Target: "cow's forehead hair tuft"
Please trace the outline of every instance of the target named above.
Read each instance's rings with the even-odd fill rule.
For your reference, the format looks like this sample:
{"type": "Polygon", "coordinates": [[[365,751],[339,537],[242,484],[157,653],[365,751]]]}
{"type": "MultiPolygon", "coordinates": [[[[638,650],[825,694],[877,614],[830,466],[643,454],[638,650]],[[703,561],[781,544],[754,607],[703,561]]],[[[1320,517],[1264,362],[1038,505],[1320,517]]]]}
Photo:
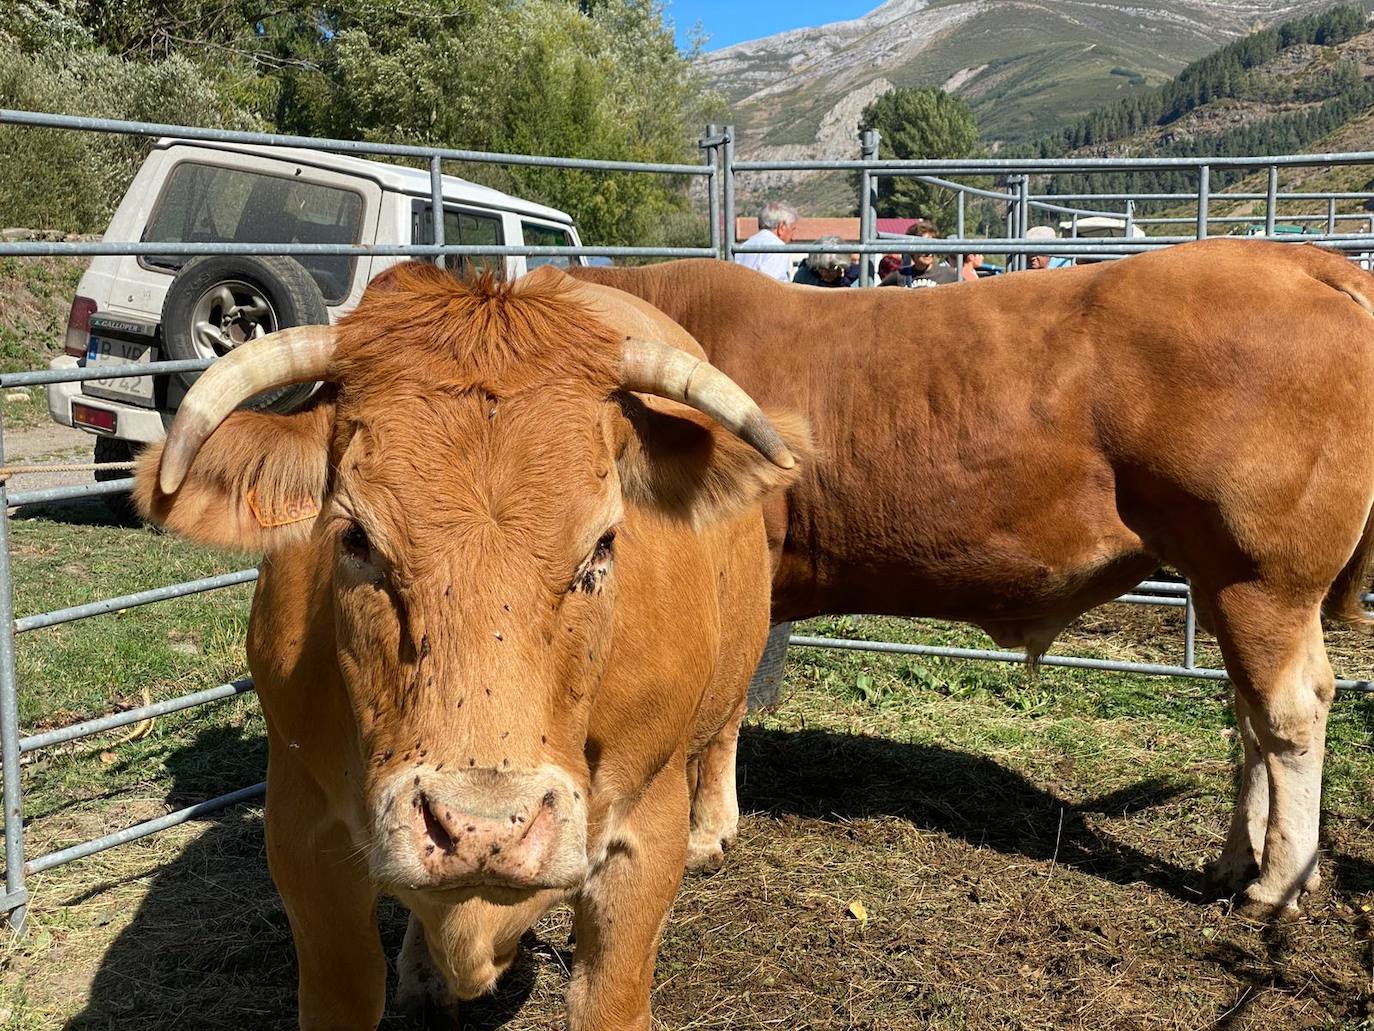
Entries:
{"type": "Polygon", "coordinates": [[[460,279],[428,263],[413,262],[392,269],[370,287],[356,310],[339,323],[339,342],[333,365],[334,377],[354,398],[398,388],[454,392],[483,391],[501,399],[548,382],[583,385],[603,395],[613,389],[618,379],[622,342],[616,332],[575,299],[565,282],[552,277],[503,282],[491,274],[460,279]]]}

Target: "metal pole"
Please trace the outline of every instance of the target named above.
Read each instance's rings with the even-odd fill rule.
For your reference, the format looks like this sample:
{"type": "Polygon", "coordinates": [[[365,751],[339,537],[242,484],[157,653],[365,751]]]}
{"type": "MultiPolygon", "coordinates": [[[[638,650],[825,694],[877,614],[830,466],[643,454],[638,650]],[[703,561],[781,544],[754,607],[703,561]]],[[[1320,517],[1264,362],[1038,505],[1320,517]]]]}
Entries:
{"type": "Polygon", "coordinates": [[[734,178],[734,127],[727,124],[724,128],[722,187],[723,197],[724,240],[724,260],[733,261],[736,238],[736,220],[734,178]]]}
{"type": "MultiPolygon", "coordinates": [[[[7,500],[5,483],[0,481],[0,780],[2,784],[6,895],[21,895],[25,890],[24,877],[22,791],[20,775],[19,720],[18,713],[14,618],[7,500]]],[[[27,906],[22,902],[9,913],[9,925],[16,932],[23,929],[27,906]]],[[[0,463],[3,463],[3,419],[0,419],[0,463]]]]}
{"type": "MultiPolygon", "coordinates": [[[[966,219],[966,194],[960,190],[957,194],[956,211],[956,237],[961,240],[965,239],[966,219]]],[[[962,278],[962,271],[965,258],[964,254],[960,253],[956,257],[956,266],[962,278]]]]}
{"type": "MultiPolygon", "coordinates": [[[[876,202],[876,182],[866,166],[860,173],[860,216],[859,241],[861,245],[868,243],[873,237],[874,222],[876,202]]],[[[866,163],[877,159],[878,135],[877,130],[867,129],[861,133],[861,157],[866,163]]],[[[873,260],[872,256],[861,252],[859,286],[864,287],[872,286],[874,277],[873,260]]]]}
{"type": "Polygon", "coordinates": [[[1125,210],[1125,216],[1124,237],[1128,239],[1132,238],[1135,225],[1135,205],[1133,200],[1127,200],[1125,210]]]}
{"type": "Polygon", "coordinates": [[[1195,649],[1196,619],[1192,593],[1190,584],[1186,597],[1185,618],[1184,667],[1190,669],[1195,668],[1195,649]]]}
{"type": "Polygon", "coordinates": [[[710,239],[710,245],[718,257],[722,256],[722,232],[720,202],[720,197],[717,191],[717,178],[719,174],[719,144],[713,141],[720,135],[720,125],[710,123],[706,128],[707,141],[703,147],[703,163],[713,170],[713,174],[707,181],[708,212],[710,239]]]}
{"type": "MultiPolygon", "coordinates": [[[[1029,176],[1020,176],[1018,183],[1017,192],[1018,228],[1017,237],[1022,240],[1026,239],[1030,226],[1029,187],[1029,176]]],[[[1017,268],[1024,271],[1028,266],[1028,255],[1022,254],[1017,259],[1017,268]]]]}
{"type": "Polygon", "coordinates": [[[1327,234],[1335,234],[1336,214],[1337,203],[1335,198],[1328,198],[1327,221],[1327,234]]]}
{"type": "Polygon", "coordinates": [[[1276,212],[1276,202],[1278,171],[1277,165],[1271,165],[1268,170],[1266,201],[1265,232],[1266,236],[1273,236],[1275,232],[1276,212]]]}
{"type": "MultiPolygon", "coordinates": [[[[445,243],[443,207],[442,173],[441,160],[437,154],[430,158],[430,178],[432,209],[431,213],[433,242],[435,246],[442,247],[445,243]]],[[[445,267],[446,259],[442,254],[435,254],[434,262],[441,267],[445,267]]]]}
{"type": "Polygon", "coordinates": [[[1197,218],[1195,238],[1200,240],[1208,236],[1208,228],[1207,224],[1208,216],[1210,181],[1210,167],[1206,164],[1199,166],[1199,173],[1197,199],[1197,218]]]}

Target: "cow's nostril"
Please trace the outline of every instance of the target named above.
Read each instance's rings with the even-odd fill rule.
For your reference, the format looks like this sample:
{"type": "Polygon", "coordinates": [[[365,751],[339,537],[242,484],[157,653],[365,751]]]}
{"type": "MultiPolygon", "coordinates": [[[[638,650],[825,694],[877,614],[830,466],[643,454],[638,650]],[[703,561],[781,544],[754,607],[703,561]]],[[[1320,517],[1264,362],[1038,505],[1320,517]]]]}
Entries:
{"type": "Polygon", "coordinates": [[[423,816],[425,832],[433,845],[443,851],[448,852],[454,848],[454,841],[446,829],[433,812],[428,798],[422,791],[417,800],[423,816]]]}

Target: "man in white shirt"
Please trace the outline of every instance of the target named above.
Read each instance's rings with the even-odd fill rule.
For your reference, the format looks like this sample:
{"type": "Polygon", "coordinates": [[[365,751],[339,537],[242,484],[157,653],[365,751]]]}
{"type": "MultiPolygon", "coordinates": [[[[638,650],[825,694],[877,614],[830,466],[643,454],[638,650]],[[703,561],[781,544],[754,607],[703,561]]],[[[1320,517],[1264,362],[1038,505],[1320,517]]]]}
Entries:
{"type": "MultiPolygon", "coordinates": [[[[760,245],[774,245],[792,243],[799,214],[791,206],[778,202],[768,202],[759,216],[759,230],[741,246],[760,245]]],[[[748,268],[752,268],[781,282],[788,283],[792,280],[791,255],[784,253],[736,253],[734,257],[735,262],[748,268]]]]}

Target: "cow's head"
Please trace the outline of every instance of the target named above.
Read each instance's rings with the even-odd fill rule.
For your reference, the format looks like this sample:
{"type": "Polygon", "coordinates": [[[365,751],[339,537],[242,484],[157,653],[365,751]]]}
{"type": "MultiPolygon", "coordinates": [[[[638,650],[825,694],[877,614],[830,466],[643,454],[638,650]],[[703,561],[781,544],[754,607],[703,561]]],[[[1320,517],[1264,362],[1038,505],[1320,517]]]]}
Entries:
{"type": "Polygon", "coordinates": [[[511,284],[457,281],[430,265],[396,269],[371,287],[357,311],[337,326],[293,328],[242,346],[204,373],[184,401],[164,448],[146,456],[138,472],[137,500],[149,517],[204,544],[308,556],[291,569],[313,569],[329,600],[315,618],[331,622],[337,666],[356,724],[373,876],[385,886],[409,890],[487,885],[523,889],[570,887],[586,872],[587,717],[605,668],[618,592],[617,551],[654,547],[645,523],[624,527],[626,507],[640,506],[699,526],[738,514],[794,476],[795,459],[777,430],[738,386],[702,359],[661,342],[683,332],[660,315],[658,340],[641,335],[656,322],[601,287],[576,286],[552,268],[511,284]],[[309,409],[289,416],[235,410],[245,399],[274,385],[315,380],[327,383],[309,409]]]}

